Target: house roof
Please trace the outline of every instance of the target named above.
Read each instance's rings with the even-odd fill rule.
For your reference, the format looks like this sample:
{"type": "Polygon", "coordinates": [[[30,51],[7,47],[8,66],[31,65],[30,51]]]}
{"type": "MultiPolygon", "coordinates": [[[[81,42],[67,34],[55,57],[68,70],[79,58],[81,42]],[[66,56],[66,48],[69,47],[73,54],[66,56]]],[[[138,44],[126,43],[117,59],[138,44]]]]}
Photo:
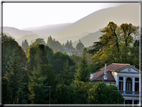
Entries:
{"type": "Polygon", "coordinates": [[[115,82],[115,80],[111,72],[109,70],[107,73],[107,80],[104,80],[104,74],[103,74],[95,79],[95,81],[108,81],[115,82]]]}
{"type": "MultiPolygon", "coordinates": [[[[110,80],[115,79],[112,81],[116,81],[114,80],[116,79],[112,78],[113,77],[111,73],[112,72],[108,72],[109,71],[115,71],[130,65],[131,64],[124,64],[116,63],[112,63],[112,64],[107,66],[107,78],[109,81],[109,77],[112,79],[110,80]]],[[[99,70],[102,70],[93,74],[93,78],[90,80],[101,80],[99,79],[105,80],[103,78],[105,70],[105,67],[104,67],[99,70]]]]}

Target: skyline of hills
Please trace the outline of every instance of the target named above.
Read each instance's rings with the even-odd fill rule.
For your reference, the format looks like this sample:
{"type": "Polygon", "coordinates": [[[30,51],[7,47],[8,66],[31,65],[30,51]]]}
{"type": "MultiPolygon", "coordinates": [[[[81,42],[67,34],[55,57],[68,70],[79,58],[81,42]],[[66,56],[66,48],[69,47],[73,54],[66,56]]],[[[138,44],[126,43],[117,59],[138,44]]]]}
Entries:
{"type": "Polygon", "coordinates": [[[48,25],[32,28],[28,28],[21,30],[18,29],[13,27],[3,27],[3,31],[8,33],[13,37],[14,37],[17,42],[21,45],[22,41],[26,38],[29,43],[29,44],[37,38],[43,38],[47,43],[47,39],[50,35],[51,36],[57,40],[62,43],[64,43],[68,40],[72,40],[74,46],[76,45],[79,39],[80,39],[85,46],[93,45],[93,41],[94,42],[98,41],[98,38],[101,36],[100,29],[106,27],[109,22],[112,21],[118,25],[118,26],[123,23],[131,23],[136,26],[140,25],[139,24],[139,16],[140,18],[139,11],[139,5],[137,4],[126,4],[128,5],[123,5],[115,7],[112,7],[104,9],[94,12],[91,14],[86,16],[79,20],[74,23],[67,23],[52,25],[48,25]]]}

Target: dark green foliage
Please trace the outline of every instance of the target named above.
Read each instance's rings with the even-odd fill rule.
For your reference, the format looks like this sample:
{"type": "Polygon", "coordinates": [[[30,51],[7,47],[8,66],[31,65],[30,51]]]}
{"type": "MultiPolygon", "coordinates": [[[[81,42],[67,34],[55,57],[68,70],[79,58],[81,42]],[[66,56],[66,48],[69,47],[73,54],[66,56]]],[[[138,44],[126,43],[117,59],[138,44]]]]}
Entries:
{"type": "Polygon", "coordinates": [[[75,75],[75,80],[80,81],[84,81],[85,82],[89,81],[90,72],[88,68],[88,64],[86,58],[86,48],[84,48],[81,59],[78,65],[78,68],[75,75]]]}
{"type": "Polygon", "coordinates": [[[71,55],[70,57],[76,64],[80,62],[81,57],[74,54],[75,55],[71,55]]]}
{"type": "Polygon", "coordinates": [[[4,77],[2,79],[2,103],[5,104],[10,104],[11,102],[12,97],[11,99],[12,96],[12,92],[9,82],[8,78],[4,77]]]}
{"type": "Polygon", "coordinates": [[[56,104],[74,104],[75,98],[75,97],[73,93],[73,88],[71,86],[67,86],[63,84],[59,84],[61,85],[58,85],[56,93],[56,104]]]}
{"type": "Polygon", "coordinates": [[[17,92],[20,87],[23,88],[23,84],[24,85],[22,81],[24,76],[24,69],[26,68],[23,68],[21,63],[19,63],[20,61],[20,56],[17,56],[18,52],[16,49],[14,49],[11,58],[10,56],[10,61],[8,63],[7,70],[5,76],[6,77],[9,79],[9,83],[12,90],[12,100],[13,98],[12,104],[17,98],[17,92]]]}
{"type": "Polygon", "coordinates": [[[45,85],[44,81],[48,78],[46,76],[41,74],[41,67],[40,63],[36,69],[35,66],[32,72],[32,76],[28,76],[30,77],[30,81],[32,82],[29,82],[29,87],[28,85],[31,95],[30,93],[29,97],[33,104],[46,104],[48,103],[47,99],[49,94],[48,93],[48,89],[47,89],[43,87],[47,85],[47,82],[45,85]]]}
{"type": "Polygon", "coordinates": [[[17,104],[24,104],[23,95],[24,97],[22,89],[20,87],[17,93],[17,104]]]}
{"type": "Polygon", "coordinates": [[[62,84],[64,84],[68,86],[73,82],[75,71],[75,67],[73,66],[69,66],[68,61],[66,61],[64,65],[63,71],[61,73],[61,80],[62,84]]]}
{"type": "Polygon", "coordinates": [[[117,103],[122,104],[124,103],[124,99],[123,97],[117,89],[117,87],[113,85],[106,85],[105,83],[99,82],[101,83],[97,83],[94,85],[93,86],[90,90],[89,88],[88,95],[88,103],[91,104],[119,104],[117,103]],[[119,103],[118,100],[118,94],[119,96],[119,103]]]}
{"type": "Polygon", "coordinates": [[[33,70],[33,66],[37,67],[38,63],[44,65],[44,64],[48,64],[48,60],[46,56],[47,52],[46,54],[46,49],[44,45],[40,44],[36,41],[37,42],[35,42],[31,45],[30,46],[28,56],[28,69],[32,71],[33,70]]]}
{"type": "Polygon", "coordinates": [[[3,52],[2,61],[2,65],[3,67],[2,72],[2,76],[4,76],[7,70],[8,66],[8,61],[10,60],[10,56],[12,56],[13,50],[16,49],[17,50],[16,55],[16,56],[20,57],[20,61],[21,59],[20,63],[22,67],[26,67],[25,66],[27,60],[25,52],[23,50],[13,38],[6,36],[8,35],[3,34],[2,39],[3,42],[2,47],[2,54],[3,52]]]}
{"type": "Polygon", "coordinates": [[[79,39],[79,43],[76,45],[76,49],[79,50],[83,50],[84,46],[80,40],[79,39]]]}
{"type": "Polygon", "coordinates": [[[70,66],[71,66],[75,65],[74,61],[66,54],[60,52],[56,52],[53,57],[53,61],[52,62],[53,68],[56,74],[57,73],[61,73],[59,72],[63,71],[64,64],[68,59],[69,65],[70,66]]]}
{"type": "Polygon", "coordinates": [[[90,82],[76,81],[75,80],[73,84],[71,84],[72,90],[73,88],[73,93],[72,93],[74,96],[74,104],[88,104],[87,100],[88,98],[88,93],[87,93],[90,88],[92,88],[92,83],[90,82]]]}

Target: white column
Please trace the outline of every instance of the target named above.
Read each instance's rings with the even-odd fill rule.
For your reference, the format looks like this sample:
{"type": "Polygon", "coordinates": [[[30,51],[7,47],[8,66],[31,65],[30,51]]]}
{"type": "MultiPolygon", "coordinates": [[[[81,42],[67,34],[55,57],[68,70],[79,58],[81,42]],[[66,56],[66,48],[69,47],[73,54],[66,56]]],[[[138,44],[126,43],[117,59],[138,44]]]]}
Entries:
{"type": "Polygon", "coordinates": [[[132,104],[134,104],[134,100],[132,100],[132,104]]]}
{"type": "Polygon", "coordinates": [[[134,95],[135,89],[135,77],[133,77],[132,82],[132,89],[134,95]]]}
{"type": "Polygon", "coordinates": [[[123,77],[123,90],[125,95],[126,86],[125,88],[126,84],[126,77],[123,77]]]}
{"type": "Polygon", "coordinates": [[[117,76],[116,86],[118,89],[119,91],[119,76],[117,76]]]}

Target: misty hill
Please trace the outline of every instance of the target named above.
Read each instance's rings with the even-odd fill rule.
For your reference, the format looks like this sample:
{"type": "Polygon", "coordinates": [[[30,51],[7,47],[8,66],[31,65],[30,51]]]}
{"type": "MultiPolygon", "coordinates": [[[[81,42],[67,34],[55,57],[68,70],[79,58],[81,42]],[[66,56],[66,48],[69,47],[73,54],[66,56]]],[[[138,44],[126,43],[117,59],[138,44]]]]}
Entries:
{"type": "MultiPolygon", "coordinates": [[[[81,40],[81,41],[84,45],[86,47],[92,46],[94,42],[99,41],[99,39],[102,35],[103,33],[100,31],[103,29],[101,29],[96,32],[87,34],[87,35],[79,39],[81,40]]],[[[80,41],[74,41],[73,43],[73,47],[76,47],[76,44],[80,41]]]]}
{"type": "Polygon", "coordinates": [[[47,42],[47,38],[49,37],[41,36],[40,36],[36,34],[28,34],[30,35],[25,35],[20,38],[15,39],[19,44],[20,46],[22,43],[22,41],[26,40],[25,39],[29,42],[27,43],[30,44],[34,42],[37,38],[43,38],[45,42],[47,42]]]}
{"type": "MultiPolygon", "coordinates": [[[[139,4],[126,4],[128,5],[123,5],[115,7],[108,8],[104,9],[94,12],[91,14],[81,19],[67,27],[63,29],[56,33],[55,33],[51,35],[57,39],[63,37],[70,37],[75,35],[79,35],[83,33],[84,32],[95,32],[101,28],[103,28],[111,21],[115,22],[117,25],[121,25],[123,23],[131,23],[136,26],[140,25],[139,24],[139,19],[140,17],[139,12],[139,8],[140,8],[139,4]]],[[[78,40],[79,38],[77,37],[76,39],[78,40]]]]}
{"type": "Polygon", "coordinates": [[[72,40],[73,43],[74,41],[74,46],[80,38],[82,42],[83,42],[85,46],[92,45],[99,36],[101,34],[94,34],[101,28],[102,28],[106,27],[109,22],[111,21],[115,22],[118,26],[123,23],[131,23],[136,26],[140,25],[139,24],[139,19],[140,17],[139,12],[139,8],[140,8],[139,4],[131,4],[127,5],[122,5],[117,7],[113,7],[104,9],[94,12],[91,14],[79,20],[72,24],[60,24],[54,25],[49,27],[49,25],[41,27],[35,28],[27,28],[32,31],[19,30],[15,28],[14,27],[12,31],[10,27],[10,30],[5,30],[3,31],[7,31],[10,35],[19,37],[21,38],[16,39],[21,45],[22,41],[22,40],[27,39],[28,42],[31,43],[31,41],[36,39],[39,38],[43,38],[45,41],[46,43],[48,36],[51,36],[57,40],[62,43],[64,43],[68,40],[72,40]],[[33,33],[45,34],[46,33],[48,35],[44,36],[38,35],[33,33]],[[48,32],[53,32],[55,33],[49,35],[48,32]],[[23,37],[20,36],[24,35],[23,36],[23,37]],[[48,31],[47,33],[46,30],[48,31]],[[96,36],[98,37],[95,37],[96,36]]]}
{"type": "MultiPolygon", "coordinates": [[[[12,27],[3,27],[3,32],[7,33],[14,37],[15,38],[19,38],[25,35],[29,35],[34,33],[33,32],[24,30],[20,30],[16,28],[12,27]]],[[[0,31],[1,33],[1,28],[0,31]]]]}
{"type": "Polygon", "coordinates": [[[48,35],[54,33],[55,33],[68,26],[72,24],[70,23],[63,23],[65,24],[60,24],[50,25],[46,25],[37,27],[27,28],[23,30],[28,30],[34,32],[35,34],[42,35],[48,35]]]}

